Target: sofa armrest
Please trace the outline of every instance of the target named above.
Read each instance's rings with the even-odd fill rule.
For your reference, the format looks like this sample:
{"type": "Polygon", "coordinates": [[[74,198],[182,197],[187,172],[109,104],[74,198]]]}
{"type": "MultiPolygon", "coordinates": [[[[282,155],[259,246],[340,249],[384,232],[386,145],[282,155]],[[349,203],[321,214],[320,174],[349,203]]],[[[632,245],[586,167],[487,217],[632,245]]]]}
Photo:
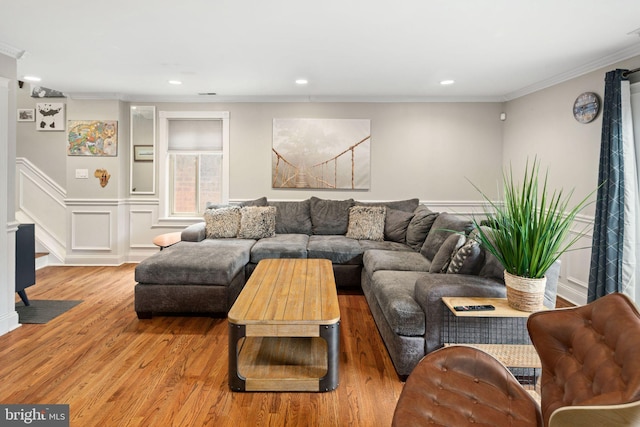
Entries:
{"type": "Polygon", "coordinates": [[[473,297],[502,298],[506,297],[506,289],[504,284],[496,280],[473,275],[451,274],[429,274],[416,280],[414,291],[414,298],[421,307],[425,314],[425,352],[428,353],[441,347],[442,343],[441,336],[444,313],[448,309],[442,301],[442,297],[473,297]]]}
{"type": "Polygon", "coordinates": [[[201,223],[196,223],[189,226],[181,232],[181,240],[183,241],[196,242],[200,242],[206,238],[206,233],[205,222],[199,222],[201,223]]]}

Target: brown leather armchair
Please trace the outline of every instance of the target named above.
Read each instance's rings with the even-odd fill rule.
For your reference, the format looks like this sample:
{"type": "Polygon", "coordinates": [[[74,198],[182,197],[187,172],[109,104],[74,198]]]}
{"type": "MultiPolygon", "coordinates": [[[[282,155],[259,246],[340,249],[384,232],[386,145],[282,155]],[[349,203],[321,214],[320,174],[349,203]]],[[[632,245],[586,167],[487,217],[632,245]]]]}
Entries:
{"type": "Polygon", "coordinates": [[[534,313],[528,319],[528,331],[542,362],[541,389],[541,407],[546,425],[577,426],[640,426],[640,315],[637,308],[625,295],[617,293],[605,296],[587,305],[565,309],[534,313]]]}
{"type": "Polygon", "coordinates": [[[507,426],[640,426],[640,314],[632,302],[623,294],[610,294],[584,306],[533,313],[528,320],[529,333],[542,362],[541,389],[541,407],[518,383],[505,366],[486,353],[473,348],[461,346],[448,347],[430,353],[421,361],[410,375],[396,407],[393,420],[393,426],[441,425],[446,426],[476,425],[507,426]]]}

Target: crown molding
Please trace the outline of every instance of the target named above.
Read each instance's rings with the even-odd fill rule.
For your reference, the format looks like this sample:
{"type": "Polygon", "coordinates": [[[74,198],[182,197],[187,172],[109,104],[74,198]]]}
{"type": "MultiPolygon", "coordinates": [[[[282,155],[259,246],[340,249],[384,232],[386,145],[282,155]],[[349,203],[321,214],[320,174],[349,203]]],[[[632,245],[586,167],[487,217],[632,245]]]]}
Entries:
{"type": "Polygon", "coordinates": [[[26,51],[9,45],[2,42],[0,42],[0,53],[15,59],[19,59],[21,58],[25,55],[26,51]]]}
{"type": "Polygon", "coordinates": [[[503,101],[509,101],[527,95],[586,74],[595,71],[599,69],[640,55],[640,42],[633,45],[593,61],[587,63],[580,67],[575,68],[569,71],[554,76],[550,78],[525,87],[505,95],[503,101]]]}

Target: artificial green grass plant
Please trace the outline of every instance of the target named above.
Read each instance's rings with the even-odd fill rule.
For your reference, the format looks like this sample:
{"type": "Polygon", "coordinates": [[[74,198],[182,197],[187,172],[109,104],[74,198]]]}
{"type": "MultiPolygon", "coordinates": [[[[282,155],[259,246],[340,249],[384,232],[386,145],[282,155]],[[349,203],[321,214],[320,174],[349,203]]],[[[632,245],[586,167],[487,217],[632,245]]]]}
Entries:
{"type": "Polygon", "coordinates": [[[515,182],[511,166],[508,175],[503,171],[503,202],[493,202],[476,185],[472,183],[488,203],[487,220],[492,229],[483,228],[476,218],[472,219],[477,232],[477,238],[481,245],[498,259],[505,269],[513,275],[530,278],[541,278],[554,262],[583,236],[584,232],[578,233],[569,239],[571,227],[576,216],[588,203],[591,193],[573,208],[569,208],[569,203],[574,190],[565,196],[562,190],[548,194],[547,184],[548,170],[540,189],[539,182],[539,162],[535,159],[530,171],[527,160],[523,181],[520,185],[515,182]]]}

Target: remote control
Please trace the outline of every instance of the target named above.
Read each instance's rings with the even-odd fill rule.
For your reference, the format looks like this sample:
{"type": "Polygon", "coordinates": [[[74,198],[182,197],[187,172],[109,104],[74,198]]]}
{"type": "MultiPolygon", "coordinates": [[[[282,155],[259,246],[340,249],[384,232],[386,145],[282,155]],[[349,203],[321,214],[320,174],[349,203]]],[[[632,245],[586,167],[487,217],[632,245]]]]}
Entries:
{"type": "Polygon", "coordinates": [[[456,311],[488,311],[495,310],[495,307],[492,305],[470,305],[466,306],[455,306],[454,309],[456,311]]]}

